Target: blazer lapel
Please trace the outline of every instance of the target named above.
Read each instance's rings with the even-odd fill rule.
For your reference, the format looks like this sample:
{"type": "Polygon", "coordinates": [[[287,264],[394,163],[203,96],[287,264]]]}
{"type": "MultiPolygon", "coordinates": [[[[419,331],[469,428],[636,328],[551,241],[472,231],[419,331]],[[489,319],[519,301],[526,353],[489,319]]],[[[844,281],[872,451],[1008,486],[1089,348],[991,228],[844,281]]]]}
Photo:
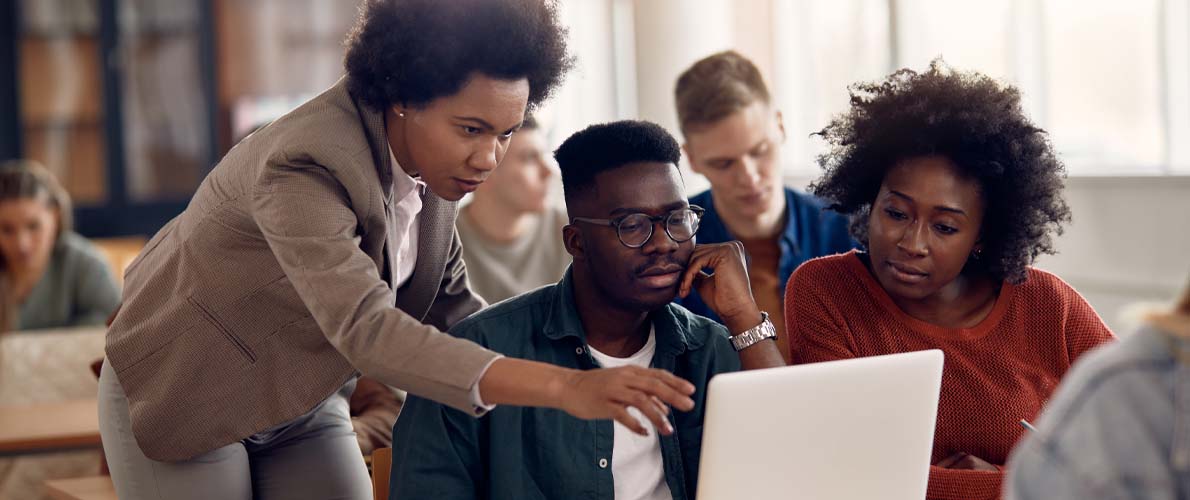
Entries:
{"type": "Polygon", "coordinates": [[[448,201],[434,194],[427,189],[422,196],[423,206],[419,216],[418,252],[413,274],[407,284],[397,291],[396,306],[420,320],[424,318],[438,292],[453,239],[455,214],[457,203],[448,201]]]}
{"type": "Polygon", "coordinates": [[[383,199],[386,207],[391,206],[393,195],[393,167],[390,157],[389,148],[383,113],[376,111],[361,103],[357,103],[357,105],[370,147],[373,161],[376,166],[381,188],[383,192],[383,199]]]}
{"type": "MultiPolygon", "coordinates": [[[[362,124],[363,124],[378,178],[384,207],[381,215],[384,222],[380,227],[365,226],[365,231],[378,237],[382,243],[381,254],[377,260],[382,277],[391,287],[395,286],[395,249],[389,243],[388,235],[394,198],[393,175],[393,167],[383,114],[361,103],[356,102],[362,124]]],[[[399,298],[398,304],[402,302],[399,298]]]]}
{"type": "MultiPolygon", "coordinates": [[[[413,273],[407,284],[396,291],[396,306],[419,320],[424,318],[438,293],[453,237],[457,204],[438,197],[427,189],[422,195],[423,207],[419,215],[418,254],[413,273]]],[[[386,221],[391,220],[389,215],[393,204],[393,166],[390,155],[383,114],[357,102],[361,120],[364,126],[383,193],[386,221]]],[[[386,226],[382,228],[384,241],[382,275],[391,286],[395,285],[395,249],[388,244],[387,232],[392,229],[386,226]]]]}

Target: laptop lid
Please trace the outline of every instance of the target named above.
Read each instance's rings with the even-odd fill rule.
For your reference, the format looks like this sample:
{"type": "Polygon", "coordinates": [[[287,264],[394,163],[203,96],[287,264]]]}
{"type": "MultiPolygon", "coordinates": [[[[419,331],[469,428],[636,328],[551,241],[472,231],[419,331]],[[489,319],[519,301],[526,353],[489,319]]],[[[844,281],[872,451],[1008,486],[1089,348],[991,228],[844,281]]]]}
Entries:
{"type": "Polygon", "coordinates": [[[939,349],[836,361],[717,375],[709,384],[697,493],[698,500],[739,499],[847,499],[918,500],[925,499],[944,357],[939,349]]]}

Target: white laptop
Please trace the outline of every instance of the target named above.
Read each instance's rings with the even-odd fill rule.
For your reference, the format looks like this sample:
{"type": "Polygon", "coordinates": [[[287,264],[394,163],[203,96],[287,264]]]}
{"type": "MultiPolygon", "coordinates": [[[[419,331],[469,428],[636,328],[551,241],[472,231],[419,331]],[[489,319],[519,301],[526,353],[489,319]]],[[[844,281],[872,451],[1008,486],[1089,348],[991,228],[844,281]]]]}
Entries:
{"type": "Polygon", "coordinates": [[[944,357],[940,350],[924,351],[717,375],[709,384],[697,493],[698,500],[770,499],[857,500],[923,500],[926,492],[944,357]]]}

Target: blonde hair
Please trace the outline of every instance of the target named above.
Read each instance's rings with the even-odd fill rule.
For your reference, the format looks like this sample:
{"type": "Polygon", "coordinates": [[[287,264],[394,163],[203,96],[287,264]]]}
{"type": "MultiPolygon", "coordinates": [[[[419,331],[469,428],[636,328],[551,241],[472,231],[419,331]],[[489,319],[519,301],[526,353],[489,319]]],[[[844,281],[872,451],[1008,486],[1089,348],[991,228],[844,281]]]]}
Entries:
{"type": "MultiPolygon", "coordinates": [[[[60,239],[63,234],[72,229],[72,206],[69,196],[50,171],[33,161],[27,160],[14,160],[0,164],[0,203],[13,200],[30,199],[42,201],[57,213],[58,225],[56,239],[60,239]]],[[[0,253],[0,331],[10,331],[15,325],[17,304],[11,288],[10,273],[6,259],[0,253]]]]}
{"type": "Polygon", "coordinates": [[[702,126],[709,125],[758,101],[770,103],[770,95],[759,69],[747,58],[735,51],[730,50],[710,55],[698,61],[680,75],[675,86],[675,102],[682,134],[687,134],[702,126]]]}

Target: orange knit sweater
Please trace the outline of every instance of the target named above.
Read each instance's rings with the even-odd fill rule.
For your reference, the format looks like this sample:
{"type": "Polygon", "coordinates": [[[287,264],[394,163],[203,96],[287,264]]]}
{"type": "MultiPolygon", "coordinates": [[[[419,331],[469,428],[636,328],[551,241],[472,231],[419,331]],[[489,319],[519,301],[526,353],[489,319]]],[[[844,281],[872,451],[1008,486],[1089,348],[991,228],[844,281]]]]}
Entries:
{"type": "MultiPolygon", "coordinates": [[[[1035,418],[1073,361],[1087,350],[1115,338],[1088,303],[1073,289],[1054,274],[1029,268],[1027,280],[1019,285],[1004,283],[991,313],[972,329],[945,329],[910,317],[897,307],[854,252],[807,261],[792,274],[787,285],[785,315],[794,363],[806,363],[940,348],[945,355],[932,464],[957,452],[966,452],[1001,467],[1023,430],[1018,420],[1035,418]]],[[[931,466],[927,498],[933,500],[975,500],[1000,498],[1001,472],[944,469],[931,466]]]]}

